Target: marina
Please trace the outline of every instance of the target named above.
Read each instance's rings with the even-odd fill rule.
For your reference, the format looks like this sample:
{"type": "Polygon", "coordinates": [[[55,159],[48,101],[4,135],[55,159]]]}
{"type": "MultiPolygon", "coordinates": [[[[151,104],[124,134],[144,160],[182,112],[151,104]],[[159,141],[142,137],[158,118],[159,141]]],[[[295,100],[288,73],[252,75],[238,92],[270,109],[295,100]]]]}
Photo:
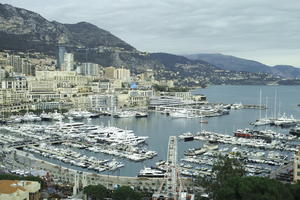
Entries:
{"type": "MultiPolygon", "coordinates": [[[[290,161],[297,150],[299,144],[297,135],[291,133],[292,129],[297,130],[297,126],[293,127],[269,126],[252,126],[248,124],[258,118],[260,109],[240,109],[240,103],[234,104],[237,100],[232,93],[238,88],[244,91],[243,87],[226,86],[215,86],[208,89],[200,89],[199,93],[204,93],[212,104],[219,105],[213,102],[224,102],[223,105],[234,105],[234,108],[221,107],[228,110],[229,114],[212,117],[199,116],[190,118],[184,117],[180,118],[172,117],[162,112],[149,112],[146,117],[131,117],[117,118],[101,115],[90,117],[77,118],[73,116],[64,115],[64,120],[44,120],[33,122],[7,124],[2,126],[0,132],[1,142],[3,146],[15,147],[32,154],[40,159],[44,159],[55,164],[79,170],[105,174],[116,174],[122,176],[137,177],[142,169],[149,168],[144,172],[149,174],[152,168],[163,170],[164,166],[161,161],[166,160],[166,144],[170,135],[177,135],[179,140],[178,145],[178,158],[183,176],[208,175],[217,154],[231,155],[240,152],[247,165],[248,174],[258,171],[260,175],[266,176],[273,170],[290,161]],[[82,160],[88,164],[82,167],[56,158],[52,154],[48,155],[42,151],[45,147],[69,150],[78,153],[87,160],[82,160]],[[121,166],[115,169],[109,168],[106,164],[115,161],[121,166]],[[215,90],[225,90],[230,96],[219,96],[220,92],[215,90]],[[234,134],[238,131],[242,133],[239,137],[234,134]],[[250,132],[249,138],[242,134],[250,132]],[[270,155],[274,155],[274,159],[270,159],[270,155]],[[266,152],[262,157],[260,152],[266,152]],[[45,146],[39,146],[45,142],[45,146]]],[[[239,98],[243,105],[258,105],[257,97],[258,89],[250,86],[246,86],[249,95],[243,94],[243,98],[239,98]]],[[[295,120],[300,118],[299,108],[292,102],[296,99],[280,100],[285,102],[281,112],[285,112],[287,116],[293,115],[295,120]]],[[[263,86],[263,94],[274,96],[275,86],[263,86]]],[[[269,116],[273,115],[272,103],[268,107],[269,116]]],[[[282,91],[277,87],[279,93],[285,93],[286,87],[282,91]]],[[[292,90],[298,88],[288,87],[292,90]]],[[[141,114],[145,114],[143,110],[141,114]]]]}

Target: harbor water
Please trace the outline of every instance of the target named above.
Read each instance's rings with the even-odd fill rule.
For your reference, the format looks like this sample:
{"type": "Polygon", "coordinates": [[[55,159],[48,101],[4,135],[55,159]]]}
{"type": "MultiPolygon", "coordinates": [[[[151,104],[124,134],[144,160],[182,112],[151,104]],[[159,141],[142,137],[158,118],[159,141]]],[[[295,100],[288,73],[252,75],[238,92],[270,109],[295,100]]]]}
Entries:
{"type": "MultiPolygon", "coordinates": [[[[196,118],[186,119],[188,118],[172,118],[164,114],[151,112],[147,118],[115,118],[108,116],[102,116],[84,122],[88,124],[110,126],[115,126],[120,128],[133,130],[137,136],[146,136],[150,137],[146,141],[146,145],[147,149],[156,151],[159,154],[152,159],[139,162],[134,162],[127,159],[115,158],[125,164],[125,166],[113,172],[102,172],[108,175],[132,176],[136,176],[142,168],[153,166],[158,160],[166,160],[167,154],[167,148],[169,136],[176,136],[187,132],[196,133],[201,130],[206,130],[224,134],[233,135],[233,131],[237,129],[254,128],[249,123],[259,119],[260,113],[259,109],[243,109],[239,110],[231,110],[229,115],[225,115],[217,117],[207,118],[208,124],[199,123],[200,119],[196,118]]],[[[214,103],[224,103],[228,104],[237,103],[258,105],[260,101],[260,89],[262,92],[262,104],[265,105],[267,99],[267,105],[268,109],[260,111],[263,118],[267,112],[268,117],[285,113],[288,116],[293,115],[296,119],[300,119],[300,107],[296,105],[300,103],[300,86],[211,86],[204,89],[197,89],[191,92],[194,94],[204,94],[209,102],[214,103]],[[276,95],[276,104],[275,102],[276,95]]],[[[179,161],[184,155],[184,151],[190,148],[200,147],[201,143],[197,141],[188,142],[178,141],[178,155],[179,161]]],[[[100,153],[95,153],[85,150],[76,149],[82,153],[102,159],[112,158],[114,157],[100,153]]],[[[284,129],[267,126],[263,126],[256,129],[271,129],[281,133],[288,133],[289,129],[284,129]]],[[[61,162],[53,160],[50,161],[63,166],[69,166],[61,162]]],[[[68,167],[79,169],[73,166],[68,167]]]]}

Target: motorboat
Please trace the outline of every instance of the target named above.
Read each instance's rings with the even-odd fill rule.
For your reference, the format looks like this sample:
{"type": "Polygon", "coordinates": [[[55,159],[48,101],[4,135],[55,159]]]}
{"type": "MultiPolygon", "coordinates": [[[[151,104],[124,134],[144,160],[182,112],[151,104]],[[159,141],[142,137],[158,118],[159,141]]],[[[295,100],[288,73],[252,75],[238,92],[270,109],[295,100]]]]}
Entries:
{"type": "Polygon", "coordinates": [[[146,112],[136,112],[136,113],[135,117],[138,118],[148,117],[148,113],[146,112]]]}
{"type": "Polygon", "coordinates": [[[35,114],[31,112],[27,112],[27,114],[26,112],[22,119],[24,122],[28,122],[41,121],[41,118],[35,114]]]}
{"type": "Polygon", "coordinates": [[[50,113],[46,113],[44,110],[40,115],[41,120],[44,121],[51,121],[52,119],[52,115],[50,113]]]}
{"type": "Polygon", "coordinates": [[[144,169],[140,170],[139,175],[138,173],[138,177],[142,177],[155,178],[163,178],[165,175],[166,174],[162,171],[157,169],[149,168],[145,167],[144,169]]]}
{"type": "Polygon", "coordinates": [[[136,116],[136,112],[130,111],[122,111],[120,112],[119,112],[113,115],[114,118],[128,118],[135,117],[136,116]]]}

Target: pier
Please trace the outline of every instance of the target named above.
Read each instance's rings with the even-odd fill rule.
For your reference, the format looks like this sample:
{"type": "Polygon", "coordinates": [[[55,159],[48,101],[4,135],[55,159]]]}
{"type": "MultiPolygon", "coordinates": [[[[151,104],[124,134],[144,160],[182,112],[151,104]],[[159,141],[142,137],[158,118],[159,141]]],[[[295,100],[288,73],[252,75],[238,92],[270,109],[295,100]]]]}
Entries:
{"type": "Polygon", "coordinates": [[[177,165],[177,140],[176,136],[170,136],[168,145],[167,162],[167,170],[164,178],[157,192],[153,194],[153,200],[188,200],[186,199],[192,200],[194,199],[194,195],[188,194],[185,192],[183,192],[183,187],[181,179],[179,175],[180,174],[179,169],[177,165]]]}

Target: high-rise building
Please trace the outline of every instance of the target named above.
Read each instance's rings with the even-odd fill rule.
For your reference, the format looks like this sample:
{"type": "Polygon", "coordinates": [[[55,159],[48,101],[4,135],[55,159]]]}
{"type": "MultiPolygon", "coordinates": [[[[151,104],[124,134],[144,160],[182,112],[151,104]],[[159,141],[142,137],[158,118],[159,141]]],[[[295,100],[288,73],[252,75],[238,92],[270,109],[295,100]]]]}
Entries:
{"type": "Polygon", "coordinates": [[[13,71],[17,73],[22,73],[22,58],[20,56],[14,55],[10,55],[9,58],[9,65],[10,65],[13,67],[13,71]]]}
{"type": "Polygon", "coordinates": [[[89,75],[94,76],[99,74],[99,68],[98,64],[92,63],[82,63],[82,65],[80,67],[80,74],[85,75],[89,75]]]}
{"type": "Polygon", "coordinates": [[[4,69],[0,68],[0,81],[1,81],[5,78],[6,74],[6,71],[4,69]]]}
{"type": "Polygon", "coordinates": [[[59,47],[57,59],[57,65],[56,69],[58,70],[62,70],[62,66],[64,62],[64,57],[65,53],[67,53],[66,49],[64,48],[66,47],[60,46],[59,47]]]}
{"type": "Polygon", "coordinates": [[[130,70],[122,68],[118,68],[120,69],[116,69],[116,79],[120,80],[124,82],[129,82],[130,80],[130,70]]]}
{"type": "Polygon", "coordinates": [[[24,59],[22,61],[22,68],[21,72],[22,74],[35,76],[35,70],[36,72],[35,66],[31,64],[28,60],[24,59]]]}
{"type": "Polygon", "coordinates": [[[72,71],[74,66],[74,55],[71,53],[65,53],[64,56],[64,62],[63,62],[61,70],[64,71],[72,71]]]}

